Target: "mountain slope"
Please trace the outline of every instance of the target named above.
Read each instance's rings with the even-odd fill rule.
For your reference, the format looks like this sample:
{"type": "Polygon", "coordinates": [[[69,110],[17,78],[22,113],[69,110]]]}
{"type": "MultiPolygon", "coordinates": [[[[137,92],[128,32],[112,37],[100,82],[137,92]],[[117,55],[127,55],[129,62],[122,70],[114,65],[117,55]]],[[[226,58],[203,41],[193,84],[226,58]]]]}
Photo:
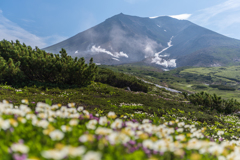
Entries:
{"type": "MultiPolygon", "coordinates": [[[[223,65],[231,64],[232,64],[231,60],[224,61],[225,64],[223,64],[222,57],[219,57],[214,53],[219,51],[219,48],[240,48],[240,41],[222,35],[194,24],[186,20],[178,20],[167,16],[163,16],[155,18],[144,18],[120,14],[112,17],[99,24],[66,40],[52,46],[43,49],[49,52],[58,53],[64,47],[70,55],[76,57],[84,57],[88,60],[91,57],[95,58],[93,62],[110,65],[137,62],[142,62],[150,64],[156,64],[164,68],[170,68],[187,65],[196,65],[192,63],[192,59],[197,60],[196,64],[201,65],[205,65],[205,58],[196,58],[202,53],[208,57],[212,57],[213,61],[207,64],[206,66],[210,66],[216,64],[223,65]]],[[[240,53],[236,54],[234,53],[234,59],[240,58],[240,53]]],[[[226,52],[220,51],[224,54],[226,52]]]]}

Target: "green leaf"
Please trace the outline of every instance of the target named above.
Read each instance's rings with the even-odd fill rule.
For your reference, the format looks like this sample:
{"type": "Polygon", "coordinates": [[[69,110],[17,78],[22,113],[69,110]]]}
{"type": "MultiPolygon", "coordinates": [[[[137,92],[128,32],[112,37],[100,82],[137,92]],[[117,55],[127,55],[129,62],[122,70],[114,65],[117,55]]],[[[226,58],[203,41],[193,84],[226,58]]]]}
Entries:
{"type": "Polygon", "coordinates": [[[45,99],[45,103],[51,106],[52,105],[52,101],[49,99],[45,99]]]}

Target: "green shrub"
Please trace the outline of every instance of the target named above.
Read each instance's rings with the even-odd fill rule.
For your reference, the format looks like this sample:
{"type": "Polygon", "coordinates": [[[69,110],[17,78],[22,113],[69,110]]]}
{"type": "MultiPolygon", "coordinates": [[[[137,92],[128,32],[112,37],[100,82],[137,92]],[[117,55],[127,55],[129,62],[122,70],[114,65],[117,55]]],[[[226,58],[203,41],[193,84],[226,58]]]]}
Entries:
{"type": "Polygon", "coordinates": [[[209,87],[214,88],[218,88],[220,90],[226,90],[231,91],[235,91],[236,89],[232,87],[223,85],[209,85],[209,87]]]}
{"type": "Polygon", "coordinates": [[[133,91],[140,91],[147,92],[148,90],[148,85],[142,81],[136,78],[136,77],[121,73],[117,73],[105,68],[99,68],[98,74],[96,77],[95,81],[111,85],[112,86],[120,88],[131,87],[129,88],[133,91]]]}
{"type": "Polygon", "coordinates": [[[90,84],[94,79],[97,72],[97,68],[93,62],[93,59],[91,59],[89,64],[85,64],[84,58],[76,58],[74,59],[70,56],[68,56],[65,49],[60,50],[60,55],[45,52],[37,47],[33,50],[30,46],[26,46],[23,42],[22,46],[18,40],[16,40],[16,43],[4,40],[0,42],[0,82],[7,83],[15,86],[16,87],[22,87],[32,85],[38,85],[53,84],[61,87],[63,85],[68,85],[85,86],[90,84]]]}
{"type": "Polygon", "coordinates": [[[230,114],[240,109],[239,108],[240,103],[235,100],[231,99],[229,100],[225,100],[215,94],[212,95],[205,92],[201,92],[196,94],[188,95],[187,93],[183,93],[184,97],[188,100],[195,105],[202,105],[204,108],[212,110],[212,111],[215,110],[220,113],[230,114]]]}
{"type": "Polygon", "coordinates": [[[191,87],[198,89],[204,89],[209,87],[205,85],[204,85],[194,85],[191,87]]]}
{"type": "Polygon", "coordinates": [[[221,85],[217,88],[220,90],[224,90],[233,91],[237,90],[235,88],[228,86],[221,85]]]}

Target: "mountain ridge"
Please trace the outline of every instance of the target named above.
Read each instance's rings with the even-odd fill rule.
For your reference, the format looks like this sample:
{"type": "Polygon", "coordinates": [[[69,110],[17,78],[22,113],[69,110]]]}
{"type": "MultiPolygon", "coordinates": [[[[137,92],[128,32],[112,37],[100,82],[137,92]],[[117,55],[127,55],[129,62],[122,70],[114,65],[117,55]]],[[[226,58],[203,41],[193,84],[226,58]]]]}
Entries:
{"type": "MultiPolygon", "coordinates": [[[[217,51],[219,47],[227,47],[240,48],[240,41],[232,38],[227,37],[218,33],[197,25],[187,20],[180,20],[167,16],[162,16],[154,18],[131,16],[120,13],[120,14],[114,16],[107,19],[103,22],[85,31],[79,33],[63,41],[43,49],[49,52],[56,53],[64,47],[70,55],[74,57],[85,57],[87,60],[93,57],[95,62],[108,65],[114,65],[126,63],[142,62],[152,64],[154,63],[163,68],[173,68],[183,66],[195,66],[193,65],[190,58],[188,62],[182,58],[188,55],[194,59],[198,59],[194,55],[199,55],[194,52],[203,51],[213,59],[214,63],[218,63],[220,65],[227,65],[232,63],[231,59],[240,58],[240,53],[231,55],[228,61],[224,60],[216,55],[214,51],[217,51]],[[207,48],[212,48],[210,53],[207,48]],[[171,40],[171,45],[169,48],[169,43],[171,40]],[[212,53],[213,48],[217,48],[213,51],[212,53]]],[[[199,60],[198,64],[205,65],[204,59],[199,60]]],[[[207,63],[206,66],[210,66],[214,64],[207,63]]]]}

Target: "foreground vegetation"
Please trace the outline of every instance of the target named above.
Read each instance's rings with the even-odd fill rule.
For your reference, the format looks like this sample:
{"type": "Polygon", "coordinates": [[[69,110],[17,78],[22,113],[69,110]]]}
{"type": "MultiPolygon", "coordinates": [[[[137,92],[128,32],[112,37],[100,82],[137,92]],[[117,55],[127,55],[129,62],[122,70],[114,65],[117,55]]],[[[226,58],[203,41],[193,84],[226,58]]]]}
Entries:
{"type": "Polygon", "coordinates": [[[84,88],[62,89],[53,88],[49,89],[25,87],[26,88],[16,89],[6,85],[2,85],[0,91],[0,95],[3,101],[0,105],[0,134],[1,138],[0,147],[1,147],[0,154],[2,159],[12,159],[16,160],[21,159],[81,159],[85,160],[90,159],[96,160],[103,159],[167,159],[192,159],[196,160],[215,159],[230,159],[238,156],[238,138],[240,134],[240,122],[237,116],[225,115],[209,108],[208,110],[202,106],[194,105],[184,101],[184,96],[176,93],[170,93],[164,90],[149,86],[149,93],[127,91],[104,84],[92,82],[92,84],[84,88]]]}
{"type": "MultiPolygon", "coordinates": [[[[66,159],[73,160],[77,159],[88,160],[113,160],[133,160],[137,159],[141,160],[170,159],[176,160],[180,159],[187,160],[239,159],[240,143],[239,139],[240,133],[240,106],[238,100],[225,100],[215,94],[211,94],[204,92],[189,95],[187,92],[180,93],[172,93],[164,89],[151,84],[145,84],[140,78],[171,87],[176,83],[196,83],[195,88],[202,89],[207,88],[195,81],[187,74],[188,79],[180,74],[183,69],[178,69],[167,73],[153,67],[133,66],[106,66],[96,67],[92,60],[86,65],[83,58],[70,58],[63,48],[60,52],[62,57],[41,51],[37,48],[33,50],[23,44],[3,41],[0,44],[0,83],[0,121],[0,155],[3,160],[42,160],[53,159],[57,160],[66,159]],[[46,73],[50,73],[50,69],[56,70],[54,74],[45,76],[46,73]],[[43,65],[35,65],[34,62],[43,65]],[[30,71],[36,68],[36,72],[30,71]]],[[[225,85],[215,83],[208,87],[219,88],[231,91],[225,85]]],[[[209,76],[202,76],[209,80],[209,76]]]]}
{"type": "Polygon", "coordinates": [[[35,85],[39,86],[44,84],[46,86],[52,87],[74,85],[79,87],[89,85],[94,79],[97,72],[97,68],[92,59],[90,60],[89,64],[85,64],[84,58],[76,58],[74,59],[70,56],[68,56],[65,49],[60,50],[60,55],[48,53],[37,48],[33,49],[29,46],[22,44],[17,40],[16,43],[4,40],[0,42],[0,82],[6,82],[17,87],[21,87],[35,85]]]}

